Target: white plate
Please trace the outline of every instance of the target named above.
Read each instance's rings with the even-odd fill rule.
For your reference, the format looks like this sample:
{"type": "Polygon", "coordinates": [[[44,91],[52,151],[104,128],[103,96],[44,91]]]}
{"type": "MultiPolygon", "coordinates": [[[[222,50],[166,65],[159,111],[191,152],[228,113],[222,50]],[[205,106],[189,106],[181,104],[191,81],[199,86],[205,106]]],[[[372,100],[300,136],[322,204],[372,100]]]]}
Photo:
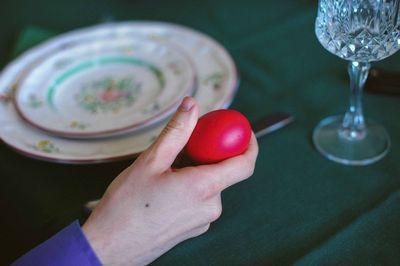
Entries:
{"type": "Polygon", "coordinates": [[[102,139],[80,140],[64,139],[47,135],[25,123],[18,115],[12,101],[13,90],[20,76],[27,72],[26,68],[48,54],[86,39],[99,38],[99,36],[114,38],[121,36],[133,36],[174,43],[192,57],[198,79],[198,87],[194,95],[200,105],[200,112],[203,114],[212,110],[227,107],[232,101],[238,85],[236,68],[232,59],[225,49],[214,40],[199,32],[188,28],[172,24],[160,22],[123,22],[117,23],[105,24],[71,32],[52,39],[26,52],[8,65],[0,76],[0,137],[8,145],[14,149],[28,156],[44,160],[66,163],[95,163],[132,157],[144,150],[153,142],[165,125],[160,124],[137,133],[116,137],[102,139]]]}
{"type": "Polygon", "coordinates": [[[193,94],[195,82],[195,74],[194,69],[188,57],[181,51],[167,44],[139,38],[109,38],[105,39],[94,39],[76,46],[72,46],[51,55],[35,66],[18,84],[15,96],[15,106],[23,118],[29,123],[45,131],[58,136],[73,138],[87,138],[113,136],[135,131],[154,124],[169,116],[176,108],[184,96],[193,94]]]}

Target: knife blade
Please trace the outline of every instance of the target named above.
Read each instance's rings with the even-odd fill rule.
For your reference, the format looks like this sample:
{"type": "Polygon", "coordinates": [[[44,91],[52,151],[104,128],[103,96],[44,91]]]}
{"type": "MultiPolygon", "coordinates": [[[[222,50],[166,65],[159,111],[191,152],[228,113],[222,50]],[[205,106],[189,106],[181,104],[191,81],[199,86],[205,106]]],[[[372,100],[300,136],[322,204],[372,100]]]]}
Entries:
{"type": "Polygon", "coordinates": [[[291,115],[287,113],[281,112],[276,112],[278,113],[273,113],[265,116],[260,119],[255,121],[256,122],[251,122],[251,126],[254,132],[256,137],[259,138],[265,135],[273,132],[280,129],[294,121],[294,117],[291,115]]]}

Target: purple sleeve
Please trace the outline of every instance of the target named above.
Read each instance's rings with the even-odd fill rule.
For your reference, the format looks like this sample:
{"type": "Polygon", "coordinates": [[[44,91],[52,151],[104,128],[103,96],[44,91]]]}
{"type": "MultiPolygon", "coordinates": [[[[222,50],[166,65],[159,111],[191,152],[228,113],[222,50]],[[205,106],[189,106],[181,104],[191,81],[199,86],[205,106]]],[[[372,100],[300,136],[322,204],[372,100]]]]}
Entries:
{"type": "Polygon", "coordinates": [[[92,249],[81,229],[78,221],[77,220],[56,234],[21,257],[11,265],[13,266],[40,265],[57,265],[62,266],[66,265],[95,266],[102,265],[100,261],[92,249]]]}

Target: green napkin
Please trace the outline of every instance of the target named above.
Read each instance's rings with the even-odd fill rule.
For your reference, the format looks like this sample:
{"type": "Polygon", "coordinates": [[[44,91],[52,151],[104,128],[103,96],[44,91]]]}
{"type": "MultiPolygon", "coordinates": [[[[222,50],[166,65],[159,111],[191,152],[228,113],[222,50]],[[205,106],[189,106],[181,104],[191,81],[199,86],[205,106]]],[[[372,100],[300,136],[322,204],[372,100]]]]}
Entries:
{"type": "Polygon", "coordinates": [[[12,57],[18,56],[20,54],[30,48],[56,35],[56,31],[49,30],[38,27],[32,26],[28,26],[22,31],[18,37],[16,44],[12,52],[12,57]]]}

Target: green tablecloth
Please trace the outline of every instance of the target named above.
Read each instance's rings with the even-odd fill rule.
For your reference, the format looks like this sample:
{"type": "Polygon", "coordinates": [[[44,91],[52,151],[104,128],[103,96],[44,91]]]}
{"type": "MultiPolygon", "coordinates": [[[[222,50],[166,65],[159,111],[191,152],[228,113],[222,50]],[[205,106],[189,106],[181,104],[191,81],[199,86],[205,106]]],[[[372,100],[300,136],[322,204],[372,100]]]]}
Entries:
{"type": "MultiPolygon", "coordinates": [[[[311,131],[319,120],[331,114],[343,113],[347,105],[348,81],[345,62],[325,51],[316,40],[313,30],[317,1],[210,1],[162,1],[158,0],[138,1],[27,1],[19,0],[11,2],[6,0],[0,4],[0,65],[3,65],[15,55],[58,32],[62,32],[109,19],[122,20],[162,20],[182,24],[204,32],[218,40],[229,50],[236,62],[241,76],[240,88],[232,106],[245,114],[252,120],[272,111],[289,111],[295,116],[296,122],[283,130],[263,138],[259,141],[260,149],[256,170],[252,178],[228,189],[223,194],[223,216],[211,226],[207,234],[182,243],[152,264],[161,265],[400,265],[400,120],[397,116],[400,112],[400,98],[374,95],[364,95],[366,116],[383,123],[392,137],[392,150],[382,161],[366,167],[347,167],[328,161],[315,150],[311,141],[311,131]],[[16,48],[12,49],[18,32],[25,28],[16,41],[16,48]],[[24,27],[37,24],[40,28],[24,27]]],[[[81,166],[62,165],[36,161],[17,154],[0,144],[0,209],[1,213],[0,226],[0,264],[7,264],[78,217],[83,221],[86,216],[81,207],[85,201],[99,197],[114,177],[131,162],[125,161],[99,165],[81,166]]],[[[383,67],[400,70],[400,53],[378,64],[383,67]]]]}

